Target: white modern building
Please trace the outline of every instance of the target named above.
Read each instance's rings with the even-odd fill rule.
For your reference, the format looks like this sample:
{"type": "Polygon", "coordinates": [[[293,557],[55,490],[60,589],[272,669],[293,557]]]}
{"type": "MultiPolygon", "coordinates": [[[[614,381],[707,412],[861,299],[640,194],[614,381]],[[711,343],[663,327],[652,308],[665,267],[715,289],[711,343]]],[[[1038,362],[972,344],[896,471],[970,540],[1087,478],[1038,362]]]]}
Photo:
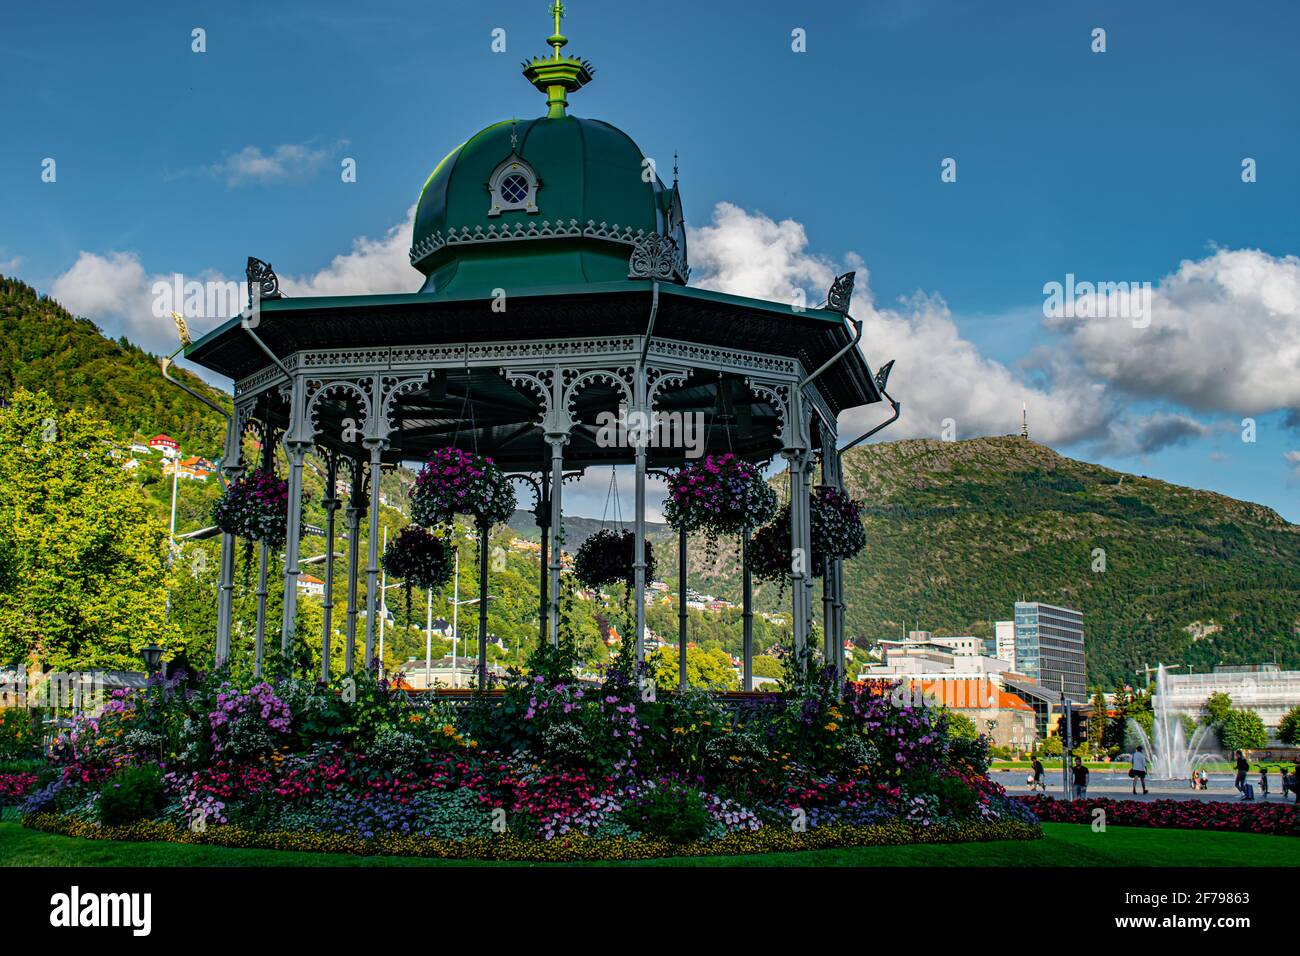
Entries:
{"type": "Polygon", "coordinates": [[[1205,705],[1209,697],[1217,692],[1229,694],[1234,708],[1256,711],[1270,732],[1275,732],[1284,714],[1300,703],[1300,671],[1284,671],[1274,664],[1219,666],[1211,673],[1187,673],[1169,672],[1165,674],[1166,689],[1170,699],[1167,703],[1172,711],[1196,718],[1206,714],[1205,705]]]}
{"type": "Polygon", "coordinates": [[[1007,662],[1014,671],[1016,665],[1016,643],[1015,624],[1014,620],[995,621],[995,656],[1007,662]]]}

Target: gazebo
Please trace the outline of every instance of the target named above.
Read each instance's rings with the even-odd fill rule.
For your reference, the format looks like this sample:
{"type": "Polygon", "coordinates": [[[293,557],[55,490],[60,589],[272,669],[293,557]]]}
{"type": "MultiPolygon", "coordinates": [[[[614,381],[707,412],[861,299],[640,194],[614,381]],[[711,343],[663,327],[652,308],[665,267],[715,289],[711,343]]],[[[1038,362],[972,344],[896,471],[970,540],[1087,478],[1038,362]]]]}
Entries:
{"type": "MultiPolygon", "coordinates": [[[[836,420],[843,411],[887,399],[860,352],[861,326],[848,317],[852,273],[835,281],[822,307],[765,301],[690,287],[684,212],[677,175],[666,185],[631,138],[610,124],[569,114],[568,97],[592,80],[591,64],[564,53],[557,2],[550,54],[524,63],[524,76],[546,96],[545,116],[496,123],[473,135],[438,164],[420,191],[409,258],[426,280],[411,293],[297,298],[283,296],[270,264],[249,258],[250,306],[187,348],[186,359],[234,380],[234,406],[219,467],[229,480],[258,464],[243,457],[244,434],[257,433],[266,467],[278,440],[287,454],[290,501],[283,581],[282,647],[287,649],[295,629],[303,466],[308,454],[321,457],[328,477],[322,677],[329,680],[337,510],[343,508],[347,532],[346,669],[357,666],[362,524],[366,523],[363,661],[374,658],[378,610],[380,471],[452,444],[485,455],[534,489],[541,532],[539,639],[559,640],[564,487],[566,477],[594,466],[631,465],[635,468],[634,631],[637,660],[644,659],[646,569],[644,552],[647,475],[682,466],[687,449],[655,439],[662,416],[700,414],[710,421],[703,450],[767,464],[780,455],[789,469],[792,554],[811,554],[809,495],[813,484],[842,485],[836,420]],[[351,491],[345,502],[336,495],[336,479],[346,476],[351,491]]],[[[827,660],[843,668],[843,577],[839,561],[826,561],[822,620],[827,660]]],[[[231,655],[235,539],[222,534],[216,652],[218,664],[231,655]]],[[[805,648],[814,629],[813,575],[805,562],[794,562],[791,595],[794,650],[805,648]]],[[[750,575],[744,567],[744,690],[752,689],[752,609],[750,575]]],[[[686,539],[682,535],[679,558],[681,679],[686,680],[686,539]]],[[[266,628],[267,548],[261,547],[256,655],[260,666],[266,628]]],[[[479,601],[479,673],[486,667],[488,602],[479,601]]],[[[480,597],[486,597],[488,547],[480,547],[480,597]]]]}

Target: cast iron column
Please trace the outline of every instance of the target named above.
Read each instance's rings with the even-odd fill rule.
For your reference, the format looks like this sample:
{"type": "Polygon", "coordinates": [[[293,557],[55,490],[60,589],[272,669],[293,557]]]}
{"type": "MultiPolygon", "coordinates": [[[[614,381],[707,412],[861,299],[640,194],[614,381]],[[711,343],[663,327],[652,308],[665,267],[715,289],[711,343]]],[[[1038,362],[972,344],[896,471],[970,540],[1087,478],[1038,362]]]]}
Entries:
{"type": "Polygon", "coordinates": [[[334,573],[335,515],[340,505],[336,490],[337,478],[337,452],[330,452],[328,460],[326,481],[328,489],[322,504],[326,512],[326,549],[323,603],[322,662],[321,679],[328,684],[330,678],[331,664],[330,659],[334,600],[333,595],[334,573]]]}

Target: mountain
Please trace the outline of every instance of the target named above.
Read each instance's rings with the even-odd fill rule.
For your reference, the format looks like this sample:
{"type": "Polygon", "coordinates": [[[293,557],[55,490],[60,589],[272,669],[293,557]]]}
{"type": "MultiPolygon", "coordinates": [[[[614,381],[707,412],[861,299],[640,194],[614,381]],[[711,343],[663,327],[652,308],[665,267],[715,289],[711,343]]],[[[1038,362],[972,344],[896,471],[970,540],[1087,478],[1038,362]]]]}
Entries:
{"type": "MultiPolygon", "coordinates": [[[[632,521],[607,521],[581,516],[565,515],[563,523],[564,531],[564,550],[573,553],[590,537],[603,528],[614,530],[633,530],[632,521]]],[[[532,511],[516,510],[507,525],[522,538],[531,541],[540,540],[540,531],[532,511]]],[[[648,538],[657,548],[661,541],[670,542],[677,535],[663,522],[646,521],[646,533],[648,538]]],[[[661,566],[661,574],[667,569],[661,566]]],[[[675,547],[672,553],[676,554],[675,547]]]]}
{"type": "Polygon", "coordinates": [[[1181,662],[1200,671],[1216,665],[1273,661],[1300,667],[1300,526],[1290,524],[1269,508],[1067,458],[1036,442],[1015,436],[956,441],[910,440],[859,447],[844,456],[845,478],[854,497],[865,502],[866,551],[846,566],[848,633],[869,640],[894,635],[906,627],[991,636],[993,621],[1012,618],[1014,600],[1035,600],[1075,607],[1084,613],[1089,682],[1107,686],[1135,679],[1135,671],[1145,664],[1181,662]]]}
{"type": "MultiPolygon", "coordinates": [[[[0,401],[17,387],[48,393],[57,403],[80,407],[107,421],[124,440],[135,434],[151,436],[162,431],[180,440],[185,451],[212,457],[220,453],[225,428],[223,418],[162,378],[157,358],[124,340],[110,340],[88,319],[75,317],[53,299],[39,294],[20,280],[0,276],[0,401]]],[[[230,408],[230,396],[210,387],[190,373],[175,368],[172,373],[225,408],[230,408]]]]}

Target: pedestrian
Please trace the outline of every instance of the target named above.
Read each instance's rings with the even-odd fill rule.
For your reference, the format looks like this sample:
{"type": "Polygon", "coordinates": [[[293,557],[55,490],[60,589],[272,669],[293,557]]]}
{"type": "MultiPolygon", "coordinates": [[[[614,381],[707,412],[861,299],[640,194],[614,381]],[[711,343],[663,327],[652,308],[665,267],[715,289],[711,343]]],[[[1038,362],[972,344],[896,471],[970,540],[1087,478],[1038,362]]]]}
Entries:
{"type": "Polygon", "coordinates": [[[1263,799],[1267,800],[1269,791],[1268,774],[1268,768],[1262,764],[1258,766],[1260,772],[1259,783],[1260,791],[1263,799]]]}
{"type": "Polygon", "coordinates": [[[1133,794],[1136,795],[1138,783],[1140,780],[1144,796],[1149,792],[1145,781],[1147,773],[1147,758],[1142,745],[1138,745],[1132,756],[1132,765],[1129,774],[1133,781],[1133,794]]]}
{"type": "Polygon", "coordinates": [[[1246,799],[1246,778],[1249,767],[1249,765],[1241,749],[1234,751],[1234,765],[1235,771],[1234,786],[1241,794],[1241,799],[1246,799]]]}
{"type": "Polygon", "coordinates": [[[1088,785],[1089,770],[1083,763],[1079,756],[1075,756],[1072,770],[1074,793],[1074,799],[1085,799],[1088,785]]]}
{"type": "Polygon", "coordinates": [[[1045,792],[1044,773],[1044,767],[1039,759],[1036,755],[1032,760],[1033,780],[1031,785],[1031,789],[1036,789],[1045,792]]]}

